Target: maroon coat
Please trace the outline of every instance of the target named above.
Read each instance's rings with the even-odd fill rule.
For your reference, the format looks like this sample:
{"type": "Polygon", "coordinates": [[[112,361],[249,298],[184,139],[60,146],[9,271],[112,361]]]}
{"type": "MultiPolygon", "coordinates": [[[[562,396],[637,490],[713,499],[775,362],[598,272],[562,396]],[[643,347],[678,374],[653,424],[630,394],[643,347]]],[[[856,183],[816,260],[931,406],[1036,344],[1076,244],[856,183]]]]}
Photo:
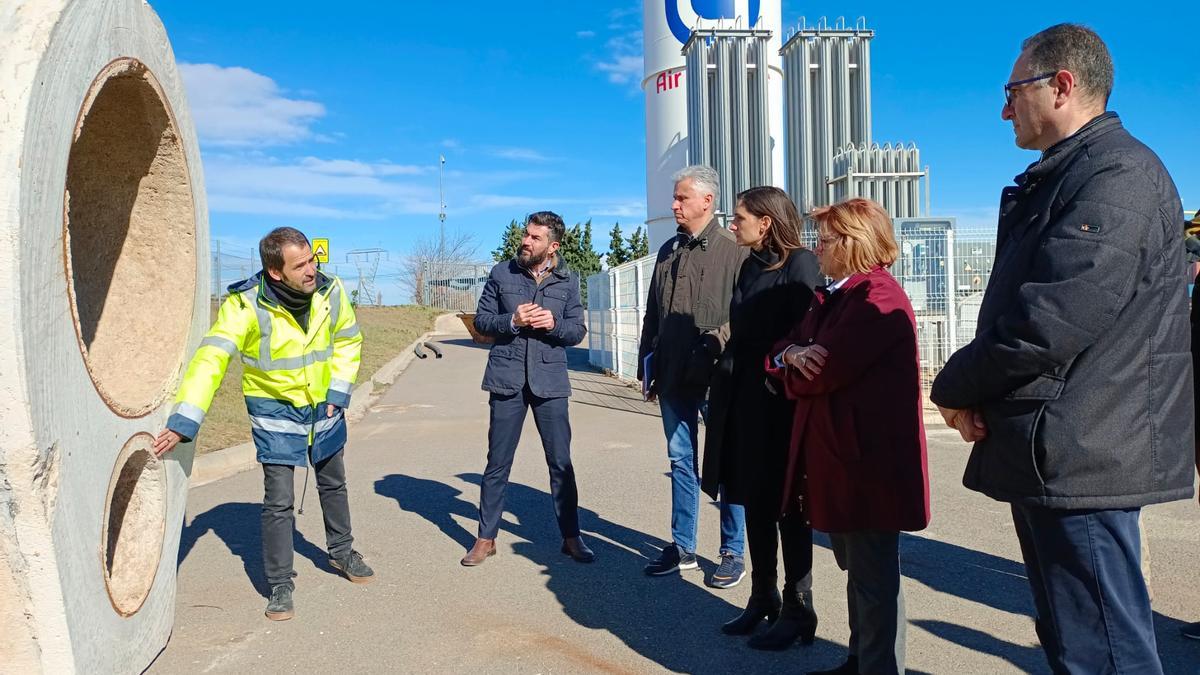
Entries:
{"type": "Polygon", "coordinates": [[[865,274],[855,274],[832,294],[819,293],[803,320],[768,356],[768,374],[783,382],[786,395],[796,401],[784,497],[783,512],[793,511],[801,504],[813,528],[830,533],[862,530],[913,531],[927,527],[930,515],[926,444],[923,425],[916,328],[911,304],[897,281],[882,267],[865,274]],[[776,368],[772,359],[790,344],[815,344],[825,347],[830,353],[823,371],[811,382],[791,367],[776,368]]]}

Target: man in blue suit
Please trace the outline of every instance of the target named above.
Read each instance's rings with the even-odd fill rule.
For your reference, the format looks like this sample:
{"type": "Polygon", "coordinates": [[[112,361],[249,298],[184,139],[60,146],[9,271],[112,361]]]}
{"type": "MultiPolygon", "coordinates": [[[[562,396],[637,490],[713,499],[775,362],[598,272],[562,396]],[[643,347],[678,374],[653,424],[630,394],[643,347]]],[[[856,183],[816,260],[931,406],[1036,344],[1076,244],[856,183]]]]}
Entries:
{"type": "Polygon", "coordinates": [[[563,540],[562,552],[579,562],[593,562],[594,554],[581,539],[577,511],[578,496],[570,452],[569,398],[571,391],[567,371],[566,348],[580,343],[586,334],[578,275],[568,269],[558,252],[566,227],[559,215],[546,211],[531,214],[527,219],[518,258],[495,265],[480,298],[475,319],[476,331],[494,338],[481,388],[490,393],[489,453],[481,485],[478,538],[460,564],[476,567],[496,552],[495,540],[503,512],[504,495],[527,410],[532,408],[549,469],[555,513],[563,540]]]}

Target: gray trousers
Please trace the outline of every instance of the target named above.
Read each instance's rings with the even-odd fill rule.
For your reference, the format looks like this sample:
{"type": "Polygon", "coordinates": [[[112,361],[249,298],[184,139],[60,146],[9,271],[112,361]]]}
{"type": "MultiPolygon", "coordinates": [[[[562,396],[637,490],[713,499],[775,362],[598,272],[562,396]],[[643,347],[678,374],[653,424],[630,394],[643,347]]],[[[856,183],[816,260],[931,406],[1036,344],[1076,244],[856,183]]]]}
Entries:
{"type": "Polygon", "coordinates": [[[848,652],[858,658],[858,672],[862,675],[897,675],[905,671],[905,651],[906,621],[898,554],[899,532],[858,531],[848,533],[830,534],[831,546],[838,566],[848,574],[847,594],[850,634],[848,652]]]}
{"type": "MultiPolygon", "coordinates": [[[[268,584],[272,586],[283,584],[292,585],[294,557],[293,537],[294,527],[294,465],[263,464],[264,480],[264,495],[261,520],[264,568],[268,584]]],[[[344,452],[340,451],[315,465],[316,483],[324,521],[327,549],[331,557],[341,557],[350,553],[353,542],[343,459],[344,452]]]]}

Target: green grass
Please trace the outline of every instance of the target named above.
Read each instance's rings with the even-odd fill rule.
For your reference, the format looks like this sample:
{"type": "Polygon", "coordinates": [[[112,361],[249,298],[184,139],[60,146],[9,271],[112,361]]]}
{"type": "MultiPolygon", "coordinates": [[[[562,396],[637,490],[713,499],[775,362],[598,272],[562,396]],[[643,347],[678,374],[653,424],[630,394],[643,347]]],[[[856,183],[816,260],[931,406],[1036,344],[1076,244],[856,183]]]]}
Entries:
{"type": "MultiPolygon", "coordinates": [[[[395,357],[415,339],[432,328],[435,320],[445,310],[416,306],[394,307],[361,307],[356,310],[357,319],[364,338],[358,382],[365,382],[384,365],[395,357]]],[[[201,454],[237,445],[251,440],[250,429],[241,388],[242,365],[237,358],[231,360],[222,385],[215,396],[197,439],[197,453],[201,454]]]]}

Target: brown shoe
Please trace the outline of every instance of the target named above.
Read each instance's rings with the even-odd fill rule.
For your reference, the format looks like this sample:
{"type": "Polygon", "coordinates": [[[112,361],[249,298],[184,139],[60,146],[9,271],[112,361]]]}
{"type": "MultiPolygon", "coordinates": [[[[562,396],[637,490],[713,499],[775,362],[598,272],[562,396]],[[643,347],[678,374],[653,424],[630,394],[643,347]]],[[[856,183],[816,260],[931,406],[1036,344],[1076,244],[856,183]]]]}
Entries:
{"type": "Polygon", "coordinates": [[[495,540],[491,539],[477,538],[473,546],[463,558],[460,562],[462,566],[476,566],[482,564],[489,557],[496,553],[495,540]]]}
{"type": "Polygon", "coordinates": [[[564,539],[561,551],[576,561],[582,563],[589,563],[594,562],[595,558],[594,552],[588,548],[580,536],[564,539]]]}

